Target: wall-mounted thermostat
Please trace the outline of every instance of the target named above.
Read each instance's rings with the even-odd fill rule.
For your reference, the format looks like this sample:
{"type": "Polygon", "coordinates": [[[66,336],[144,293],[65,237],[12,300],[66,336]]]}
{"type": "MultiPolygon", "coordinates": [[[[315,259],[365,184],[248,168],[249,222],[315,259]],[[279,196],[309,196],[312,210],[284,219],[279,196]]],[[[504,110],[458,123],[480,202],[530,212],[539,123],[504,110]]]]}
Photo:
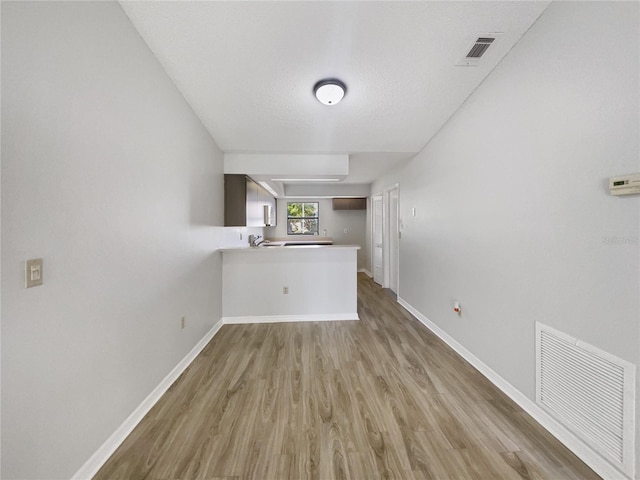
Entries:
{"type": "Polygon", "coordinates": [[[610,178],[609,185],[611,195],[621,195],[640,194],[640,174],[632,174],[624,176],[610,178]]]}

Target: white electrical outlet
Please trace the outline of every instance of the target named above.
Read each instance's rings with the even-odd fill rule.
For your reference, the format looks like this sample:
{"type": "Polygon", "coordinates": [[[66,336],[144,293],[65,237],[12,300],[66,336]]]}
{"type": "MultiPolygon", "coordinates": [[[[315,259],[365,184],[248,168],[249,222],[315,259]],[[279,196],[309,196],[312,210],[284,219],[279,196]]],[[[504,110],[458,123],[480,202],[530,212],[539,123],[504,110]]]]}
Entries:
{"type": "Polygon", "coordinates": [[[289,290],[287,286],[283,286],[283,294],[288,294],[289,292],[289,290]]]}
{"type": "Polygon", "coordinates": [[[348,233],[348,229],[346,228],[343,230],[344,234],[347,234],[348,233]]]}

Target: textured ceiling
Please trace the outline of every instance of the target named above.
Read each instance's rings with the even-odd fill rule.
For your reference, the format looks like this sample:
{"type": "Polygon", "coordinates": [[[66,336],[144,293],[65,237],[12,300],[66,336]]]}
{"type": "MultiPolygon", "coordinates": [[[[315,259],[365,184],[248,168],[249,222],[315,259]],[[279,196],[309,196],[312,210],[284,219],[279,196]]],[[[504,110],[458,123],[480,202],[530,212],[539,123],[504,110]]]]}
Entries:
{"type": "Polygon", "coordinates": [[[281,153],[354,153],[351,182],[367,182],[379,172],[419,151],[449,118],[546,8],[549,2],[464,2],[331,2],[257,2],[122,1],[121,5],[139,32],[224,152],[281,153]],[[348,91],[342,103],[331,107],[323,106],[313,97],[312,89],[317,80],[334,76],[347,84],[348,91]],[[503,32],[476,68],[455,66],[477,36],[492,32],[503,32]]]}

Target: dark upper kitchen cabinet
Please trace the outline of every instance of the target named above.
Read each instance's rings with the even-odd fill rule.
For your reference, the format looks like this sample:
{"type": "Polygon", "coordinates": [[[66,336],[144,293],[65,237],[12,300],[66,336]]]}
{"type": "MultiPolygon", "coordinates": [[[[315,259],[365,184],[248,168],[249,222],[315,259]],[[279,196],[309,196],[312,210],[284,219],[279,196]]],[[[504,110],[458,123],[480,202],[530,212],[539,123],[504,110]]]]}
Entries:
{"type": "Polygon", "coordinates": [[[258,184],[245,175],[237,174],[225,174],[224,178],[225,202],[225,226],[244,226],[253,227],[276,226],[276,199],[258,184]]]}
{"type": "Polygon", "coordinates": [[[333,198],[333,210],[366,210],[366,206],[367,198],[333,198]]]}

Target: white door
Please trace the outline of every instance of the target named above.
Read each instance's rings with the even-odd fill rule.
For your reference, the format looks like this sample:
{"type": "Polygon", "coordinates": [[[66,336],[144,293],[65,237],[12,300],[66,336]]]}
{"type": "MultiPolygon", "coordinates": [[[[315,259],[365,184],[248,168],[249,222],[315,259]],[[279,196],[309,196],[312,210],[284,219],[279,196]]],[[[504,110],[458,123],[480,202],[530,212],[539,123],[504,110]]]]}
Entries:
{"type": "Polygon", "coordinates": [[[396,188],[390,192],[389,201],[389,270],[389,287],[394,293],[398,294],[398,272],[399,250],[398,205],[398,189],[396,188]]]}
{"type": "Polygon", "coordinates": [[[383,265],[383,200],[382,195],[375,195],[373,198],[373,260],[373,278],[374,282],[382,285],[384,272],[383,265]]]}

